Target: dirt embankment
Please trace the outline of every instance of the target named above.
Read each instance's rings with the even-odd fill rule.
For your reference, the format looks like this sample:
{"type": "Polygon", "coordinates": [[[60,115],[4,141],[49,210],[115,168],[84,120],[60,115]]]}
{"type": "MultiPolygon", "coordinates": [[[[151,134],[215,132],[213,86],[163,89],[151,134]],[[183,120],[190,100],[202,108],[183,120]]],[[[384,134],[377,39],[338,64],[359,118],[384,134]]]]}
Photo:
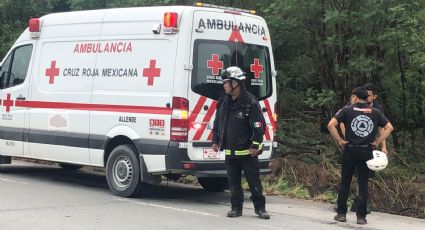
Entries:
{"type": "MultiPolygon", "coordinates": [[[[412,180],[408,180],[386,175],[379,172],[369,180],[369,206],[372,210],[377,211],[420,218],[425,218],[425,180],[419,178],[412,180]]],[[[329,193],[334,194],[335,198],[339,187],[340,175],[340,165],[333,164],[327,161],[317,164],[309,164],[293,159],[276,159],[273,168],[273,174],[267,177],[268,180],[277,180],[282,177],[291,185],[303,185],[308,191],[309,195],[309,199],[315,199],[329,193]]],[[[355,194],[357,181],[355,177],[352,183],[351,190],[352,198],[355,194]]]]}

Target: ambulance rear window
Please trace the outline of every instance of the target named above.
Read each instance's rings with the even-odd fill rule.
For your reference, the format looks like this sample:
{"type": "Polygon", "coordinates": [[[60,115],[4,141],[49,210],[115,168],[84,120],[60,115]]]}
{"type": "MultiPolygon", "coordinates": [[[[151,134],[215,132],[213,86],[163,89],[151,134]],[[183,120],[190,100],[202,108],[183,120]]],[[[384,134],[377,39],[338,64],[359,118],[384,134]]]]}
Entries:
{"type": "Polygon", "coordinates": [[[247,89],[261,100],[269,97],[272,93],[272,82],[269,51],[267,47],[251,44],[231,43],[226,41],[196,40],[194,46],[194,53],[191,89],[196,93],[216,100],[223,94],[223,89],[220,74],[222,70],[230,66],[239,66],[246,74],[247,78],[245,82],[247,89]]]}

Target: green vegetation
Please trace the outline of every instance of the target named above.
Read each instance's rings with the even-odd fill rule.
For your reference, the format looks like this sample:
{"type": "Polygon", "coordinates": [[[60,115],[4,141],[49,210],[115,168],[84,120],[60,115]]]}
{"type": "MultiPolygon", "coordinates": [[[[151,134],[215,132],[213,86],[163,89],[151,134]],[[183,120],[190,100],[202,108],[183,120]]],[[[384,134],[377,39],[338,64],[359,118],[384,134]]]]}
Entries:
{"type": "MultiPolygon", "coordinates": [[[[273,175],[267,177],[264,182],[267,192],[274,194],[283,194],[293,197],[326,201],[334,201],[340,176],[338,161],[340,151],[326,132],[325,126],[330,117],[348,101],[351,89],[367,82],[375,83],[380,89],[378,101],[383,106],[395,129],[389,141],[391,155],[389,168],[379,173],[370,181],[371,204],[377,210],[425,218],[425,153],[425,101],[425,0],[330,0],[312,1],[290,0],[266,0],[262,1],[246,0],[211,0],[203,2],[257,10],[259,15],[263,16],[269,24],[278,75],[279,99],[282,110],[280,116],[278,139],[280,143],[279,154],[287,156],[277,158],[273,175]]],[[[40,16],[52,12],[134,6],[163,5],[192,5],[193,1],[177,0],[51,0],[42,1],[22,0],[0,0],[0,57],[4,56],[13,42],[25,27],[29,16],[40,16]]]]}

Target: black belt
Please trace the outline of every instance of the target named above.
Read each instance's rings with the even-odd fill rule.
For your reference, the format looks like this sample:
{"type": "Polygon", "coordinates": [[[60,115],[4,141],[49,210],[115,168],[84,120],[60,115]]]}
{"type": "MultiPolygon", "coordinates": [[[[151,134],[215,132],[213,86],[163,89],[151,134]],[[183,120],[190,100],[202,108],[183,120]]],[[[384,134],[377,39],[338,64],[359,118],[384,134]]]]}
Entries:
{"type": "Polygon", "coordinates": [[[348,144],[347,147],[353,147],[362,148],[371,147],[370,143],[369,145],[356,145],[348,144]]]}

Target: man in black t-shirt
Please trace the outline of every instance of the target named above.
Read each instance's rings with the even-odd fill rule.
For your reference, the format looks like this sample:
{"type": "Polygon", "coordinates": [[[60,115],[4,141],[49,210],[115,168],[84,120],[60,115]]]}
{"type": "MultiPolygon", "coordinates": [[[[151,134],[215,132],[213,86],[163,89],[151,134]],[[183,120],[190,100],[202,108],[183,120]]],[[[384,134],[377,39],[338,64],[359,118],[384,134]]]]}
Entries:
{"type": "Polygon", "coordinates": [[[357,87],[353,92],[355,104],[345,107],[335,115],[328,124],[328,128],[332,136],[344,149],[341,173],[341,183],[338,195],[338,202],[337,214],[334,219],[341,222],[345,222],[346,220],[348,194],[355,166],[358,168],[358,176],[359,196],[357,202],[357,207],[356,212],[358,224],[366,224],[369,170],[366,164],[367,160],[372,159],[372,150],[386,139],[392,131],[393,127],[386,117],[377,109],[370,107],[367,103],[368,95],[366,89],[362,87],[357,87]],[[346,141],[340,136],[336,128],[339,123],[344,123],[346,128],[345,133],[346,141]],[[384,128],[380,134],[379,138],[375,139],[378,132],[378,127],[384,128]]]}
{"type": "MultiPolygon", "coordinates": [[[[385,116],[385,114],[384,110],[382,106],[376,102],[378,89],[375,84],[371,83],[367,83],[363,86],[367,91],[368,95],[367,100],[367,104],[371,107],[375,108],[382,112],[385,116]]],[[[388,154],[386,143],[385,139],[381,145],[381,151],[387,154],[388,154]]],[[[345,127],[344,123],[340,123],[340,128],[343,135],[345,135],[345,127]]],[[[354,93],[353,91],[350,99],[350,103],[349,101],[346,106],[349,106],[353,104],[354,93]]],[[[379,127],[379,133],[383,132],[382,131],[379,127]]],[[[339,112],[338,110],[337,115],[339,112]]]]}
{"type": "MultiPolygon", "coordinates": [[[[378,89],[376,85],[372,83],[367,83],[363,86],[367,91],[368,95],[367,100],[367,104],[372,107],[377,109],[380,111],[385,115],[384,110],[382,106],[376,102],[378,89]]],[[[359,190],[357,186],[356,189],[356,196],[353,201],[350,211],[355,212],[356,212],[356,208],[357,198],[359,194],[359,190]]],[[[384,140],[381,145],[381,151],[387,154],[388,154],[387,148],[386,141],[384,140]]],[[[345,135],[345,126],[343,122],[339,124],[342,134],[345,135]]],[[[354,96],[352,92],[352,95],[350,99],[350,102],[346,105],[349,106],[355,103],[353,101],[354,96]]],[[[372,178],[374,175],[374,171],[370,170],[369,173],[369,178],[372,178]]],[[[355,168],[354,174],[357,178],[357,168],[355,168]]],[[[383,129],[379,128],[379,133],[381,133],[383,129]]]]}
{"type": "MultiPolygon", "coordinates": [[[[379,110],[380,111],[385,115],[385,114],[384,110],[382,106],[376,102],[378,89],[376,85],[372,83],[366,83],[363,87],[367,90],[368,96],[367,101],[368,105],[379,110]]],[[[381,145],[381,151],[387,154],[388,154],[387,148],[386,141],[384,140],[381,145]]],[[[381,133],[383,129],[379,129],[379,133],[381,133]]]]}

